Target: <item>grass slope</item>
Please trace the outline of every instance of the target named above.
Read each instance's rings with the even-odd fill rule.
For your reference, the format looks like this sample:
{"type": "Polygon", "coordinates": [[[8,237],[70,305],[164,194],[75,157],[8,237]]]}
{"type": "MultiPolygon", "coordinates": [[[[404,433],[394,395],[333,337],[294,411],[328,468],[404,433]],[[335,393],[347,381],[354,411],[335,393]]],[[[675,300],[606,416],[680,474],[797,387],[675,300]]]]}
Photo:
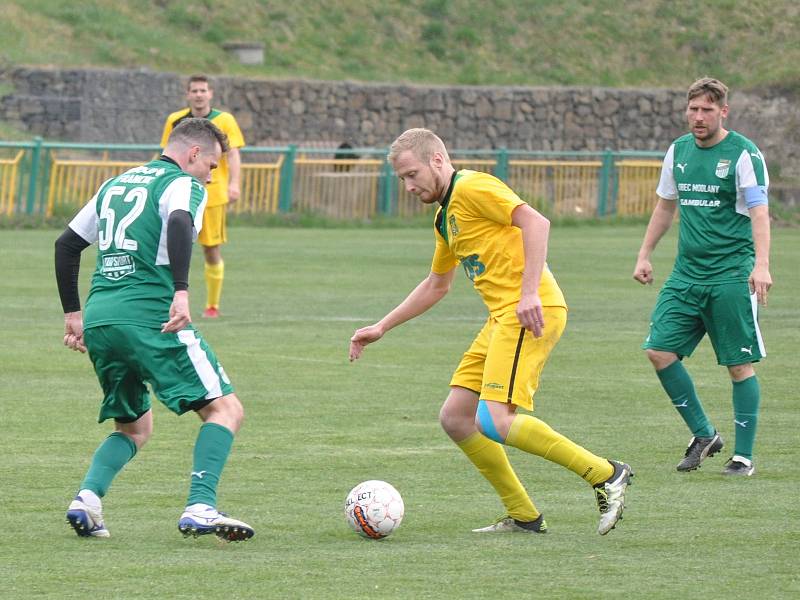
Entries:
{"type": "MultiPolygon", "coordinates": [[[[433,245],[429,230],[304,230],[233,228],[226,251],[227,274],[221,321],[198,323],[220,357],[246,406],[247,417],[220,485],[221,507],[256,526],[257,536],[246,544],[219,546],[213,539],[183,540],[175,527],[185,496],[197,419],[177,418],[156,406],[154,438],[120,475],[105,500],[109,540],[79,540],[64,523],[64,512],[96,446],[110,429],[94,422],[100,394],[88,359],[61,347],[61,317],[52,272],[52,244],[57,231],[0,231],[5,285],[0,288],[4,317],[0,364],[0,478],[7,534],[0,550],[1,597],[13,598],[517,598],[531,594],[538,598],[690,598],[703,589],[717,597],[791,598],[800,595],[795,556],[798,534],[796,433],[800,424],[796,387],[797,315],[799,242],[795,230],[775,230],[772,270],[776,284],[762,321],[770,356],[758,368],[764,395],[755,478],[726,480],[719,473],[727,451],[688,476],[674,471],[689,436],[669,404],[639,347],[657,289],[640,287],[629,278],[644,226],[554,228],[549,259],[571,305],[570,324],[544,373],[535,414],[596,452],[628,461],[637,472],[623,523],[606,537],[596,535],[596,510],[591,490],[572,473],[511,448],[510,457],[551,527],[548,536],[474,536],[468,529],[488,523],[503,510],[492,491],[439,429],[437,415],[453,367],[483,321],[484,308],[460,273],[451,295],[429,313],[392,332],[354,365],[345,359],[351,331],[384,315],[426,274],[433,245]],[[392,537],[380,542],[363,541],[348,530],[341,512],[350,487],[369,478],[387,479],[400,489],[407,507],[405,523],[392,537]]],[[[730,386],[705,341],[687,364],[710,414],[732,448],[730,386]]],[[[667,275],[675,241],[674,232],[663,243],[655,263],[659,282],[667,275]]],[[[202,310],[202,265],[199,251],[193,266],[194,313],[202,310]]],[[[93,251],[84,253],[83,291],[92,265],[93,251]]]]}
{"type": "Polygon", "coordinates": [[[770,85],[797,87],[800,83],[795,66],[800,60],[800,45],[787,43],[800,27],[800,8],[795,0],[716,0],[700,4],[643,0],[629,6],[622,3],[573,0],[497,0],[485,3],[462,0],[412,0],[408,2],[361,2],[357,0],[308,0],[299,4],[275,0],[151,0],[127,4],[110,0],[0,0],[5,22],[0,63],[19,64],[140,68],[187,73],[201,71],[244,75],[462,84],[569,85],[684,87],[695,77],[711,74],[737,88],[770,85]],[[256,41],[265,43],[266,63],[262,66],[242,66],[227,59],[221,44],[227,41],[256,41]]]}

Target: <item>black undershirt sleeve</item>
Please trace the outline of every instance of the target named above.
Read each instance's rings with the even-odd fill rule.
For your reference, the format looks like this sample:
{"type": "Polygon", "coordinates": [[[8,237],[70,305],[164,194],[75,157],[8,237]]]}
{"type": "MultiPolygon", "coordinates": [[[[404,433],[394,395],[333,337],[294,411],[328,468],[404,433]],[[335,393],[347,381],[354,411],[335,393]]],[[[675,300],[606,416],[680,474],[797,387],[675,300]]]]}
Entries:
{"type": "Polygon", "coordinates": [[[81,307],[78,286],[81,253],[90,244],[71,229],[68,226],[55,242],[55,269],[57,285],[62,306],[64,313],[80,311],[81,307]]]}
{"type": "Polygon", "coordinates": [[[187,290],[193,238],[193,221],[189,212],[182,210],[175,210],[169,215],[167,226],[167,248],[174,284],[175,291],[187,290]]]}

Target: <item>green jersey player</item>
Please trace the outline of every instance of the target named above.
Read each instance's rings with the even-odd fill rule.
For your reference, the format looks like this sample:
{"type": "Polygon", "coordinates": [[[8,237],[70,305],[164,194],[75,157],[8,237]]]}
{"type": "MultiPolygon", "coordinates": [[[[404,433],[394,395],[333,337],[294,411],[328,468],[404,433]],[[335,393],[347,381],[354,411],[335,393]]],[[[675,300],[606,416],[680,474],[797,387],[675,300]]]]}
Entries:
{"type": "Polygon", "coordinates": [[[179,520],[179,530],[186,535],[214,534],[226,541],[248,540],[255,533],[250,526],[216,511],[216,488],[244,410],[215,354],[191,323],[188,292],[188,275],[193,240],[201,229],[207,194],[203,185],[228,147],[227,137],[207,119],[187,119],[174,129],[160,158],[106,181],[70,223],[55,244],[56,279],[65,316],[64,344],[75,351],[88,352],[104,393],[98,420],[114,419],[115,431],[99,445],[77,495],[68,508],[67,520],[80,537],[109,537],[103,521],[101,500],[114,478],[151,436],[153,423],[148,383],[162,404],[179,415],[194,410],[203,421],[195,445],[187,506],[179,520]],[[84,314],[79,303],[78,278],[81,252],[92,243],[98,243],[97,262],[84,314]]]}
{"type": "Polygon", "coordinates": [[[633,276],[641,284],[653,283],[650,255],[671,224],[676,209],[680,216],[678,250],[674,268],[659,294],[653,313],[648,337],[643,345],[667,394],[693,434],[678,471],[694,471],[704,459],[723,449],[723,440],[706,415],[681,358],[689,355],[707,332],[719,364],[726,367],[732,380],[735,438],[735,451],[722,470],[725,475],[753,475],[753,450],[760,403],[760,387],[752,364],[767,356],[757,320],[757,304],[765,305],[772,282],[769,270],[770,229],[768,207],[768,174],[763,155],[749,139],[722,126],[728,114],[727,87],[716,79],[704,78],[695,82],[688,90],[687,119],[692,132],[673,141],[665,156],[657,192],[659,198],[646,231],[633,276]]]}

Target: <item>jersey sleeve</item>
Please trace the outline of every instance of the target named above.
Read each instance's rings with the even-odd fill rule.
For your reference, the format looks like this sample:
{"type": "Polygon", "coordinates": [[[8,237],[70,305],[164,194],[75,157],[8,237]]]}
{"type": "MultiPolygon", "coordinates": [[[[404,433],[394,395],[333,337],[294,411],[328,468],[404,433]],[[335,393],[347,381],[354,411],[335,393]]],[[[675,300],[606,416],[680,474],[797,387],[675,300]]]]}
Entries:
{"type": "Polygon", "coordinates": [[[97,202],[98,194],[95,194],[92,198],[76,215],[69,224],[69,228],[91,245],[98,240],[99,233],[98,228],[98,220],[97,202]]]}
{"type": "Polygon", "coordinates": [[[750,149],[744,149],[741,154],[737,162],[736,169],[736,184],[738,189],[745,189],[757,186],[761,186],[766,189],[769,185],[769,178],[766,164],[762,153],[754,146],[750,149]]]}
{"type": "Polygon", "coordinates": [[[229,113],[222,113],[219,118],[215,120],[215,124],[218,124],[228,138],[230,148],[240,148],[245,146],[245,142],[244,137],[234,117],[229,113]]]}
{"type": "Polygon", "coordinates": [[[438,274],[444,274],[449,272],[458,265],[458,261],[442,237],[438,232],[434,232],[436,244],[431,267],[431,271],[438,274]]]}
{"type": "Polygon", "coordinates": [[[470,213],[504,225],[511,225],[513,210],[525,203],[514,191],[498,178],[484,173],[476,173],[461,182],[464,187],[458,190],[465,208],[470,213]]]}
{"type": "Polygon", "coordinates": [[[671,144],[663,160],[660,179],[655,193],[660,197],[667,200],[676,200],[678,197],[677,187],[673,171],[674,165],[674,157],[675,145],[671,144]]]}

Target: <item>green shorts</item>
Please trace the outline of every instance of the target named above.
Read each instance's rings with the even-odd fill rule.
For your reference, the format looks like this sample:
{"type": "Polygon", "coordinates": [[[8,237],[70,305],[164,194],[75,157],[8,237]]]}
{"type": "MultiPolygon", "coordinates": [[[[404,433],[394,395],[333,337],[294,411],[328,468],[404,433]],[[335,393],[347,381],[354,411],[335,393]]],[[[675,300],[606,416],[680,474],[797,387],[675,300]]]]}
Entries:
{"type": "Polygon", "coordinates": [[[234,392],[231,383],[213,351],[191,325],[178,333],[161,333],[159,329],[120,324],[87,328],[84,333],[84,340],[104,394],[98,420],[100,422],[110,418],[123,422],[134,422],[151,408],[150,396],[146,384],[150,384],[155,395],[167,408],[178,414],[201,408],[216,398],[234,392]]]}
{"type": "Polygon", "coordinates": [[[670,278],[664,284],[652,314],[649,334],[641,348],[672,352],[680,357],[689,356],[707,332],[720,365],[731,366],[758,361],[767,355],[758,325],[756,295],[750,293],[748,282],[740,282],[706,285],[689,283],[670,278]]]}

